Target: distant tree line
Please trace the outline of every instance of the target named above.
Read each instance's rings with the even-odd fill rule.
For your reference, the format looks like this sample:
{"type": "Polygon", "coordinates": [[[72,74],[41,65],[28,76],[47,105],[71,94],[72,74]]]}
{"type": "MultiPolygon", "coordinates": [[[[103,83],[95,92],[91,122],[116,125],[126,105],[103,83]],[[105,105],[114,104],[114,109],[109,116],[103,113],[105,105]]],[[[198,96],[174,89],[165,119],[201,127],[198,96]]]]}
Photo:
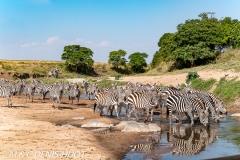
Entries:
{"type": "MultiPolygon", "coordinates": [[[[159,50],[155,52],[151,64],[152,68],[159,66],[163,62],[174,61],[176,68],[183,68],[206,64],[215,60],[217,56],[224,52],[228,48],[240,48],[240,23],[238,20],[227,17],[219,19],[215,18],[213,12],[205,12],[198,15],[199,19],[189,19],[177,26],[177,31],[174,33],[166,33],[161,36],[158,42],[159,50]]],[[[79,73],[90,73],[94,70],[92,67],[94,63],[92,50],[88,48],[77,45],[68,45],[70,46],[65,46],[61,57],[69,71],[73,71],[79,73]]],[[[138,73],[145,72],[144,67],[147,67],[146,59],[149,55],[147,53],[137,52],[133,53],[128,56],[129,62],[125,57],[127,53],[124,50],[120,49],[119,50],[110,52],[109,55],[108,63],[112,65],[112,69],[120,73],[125,71],[127,62],[132,72],[138,73]]]]}
{"type": "Polygon", "coordinates": [[[173,33],[166,33],[160,38],[158,43],[159,49],[154,55],[151,64],[152,67],[156,67],[162,62],[175,61],[175,65],[179,68],[192,67],[198,65],[202,65],[210,62],[214,60],[217,56],[225,51],[228,47],[235,48],[240,48],[240,22],[235,19],[231,19],[230,17],[226,17],[219,20],[214,17],[212,11],[207,13],[202,13],[198,15],[199,19],[192,19],[186,20],[184,24],[179,24],[177,27],[177,32],[173,33]]]}
{"type": "MultiPolygon", "coordinates": [[[[71,71],[78,73],[83,73],[88,74],[93,72],[93,68],[92,67],[94,63],[94,60],[92,59],[93,55],[93,53],[91,49],[84,47],[79,46],[81,45],[68,45],[70,46],[65,46],[61,58],[63,60],[65,60],[65,64],[68,70],[71,71]]],[[[128,53],[120,48],[118,51],[111,51],[109,54],[109,58],[108,63],[112,65],[112,69],[120,73],[125,73],[129,72],[126,68],[127,59],[126,61],[125,56],[128,53]]],[[[149,56],[145,53],[135,52],[128,57],[129,59],[129,67],[130,65],[132,71],[136,73],[140,73],[145,71],[143,67],[147,67],[147,63],[145,58],[149,56]]]]}

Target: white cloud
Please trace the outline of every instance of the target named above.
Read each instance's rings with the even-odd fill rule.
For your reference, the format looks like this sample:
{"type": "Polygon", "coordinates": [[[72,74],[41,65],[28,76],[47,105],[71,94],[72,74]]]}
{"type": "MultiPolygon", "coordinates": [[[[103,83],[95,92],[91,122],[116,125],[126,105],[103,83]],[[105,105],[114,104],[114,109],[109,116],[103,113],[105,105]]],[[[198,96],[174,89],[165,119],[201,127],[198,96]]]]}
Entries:
{"type": "Polygon", "coordinates": [[[58,40],[59,42],[59,37],[57,36],[52,36],[54,37],[49,37],[46,42],[48,44],[52,44],[57,42],[58,40]]]}
{"type": "Polygon", "coordinates": [[[20,47],[28,47],[35,46],[39,43],[35,42],[30,42],[32,43],[25,43],[20,45],[20,47]]]}
{"type": "Polygon", "coordinates": [[[100,47],[104,47],[112,45],[111,44],[111,43],[106,41],[102,41],[99,45],[100,47]]]}

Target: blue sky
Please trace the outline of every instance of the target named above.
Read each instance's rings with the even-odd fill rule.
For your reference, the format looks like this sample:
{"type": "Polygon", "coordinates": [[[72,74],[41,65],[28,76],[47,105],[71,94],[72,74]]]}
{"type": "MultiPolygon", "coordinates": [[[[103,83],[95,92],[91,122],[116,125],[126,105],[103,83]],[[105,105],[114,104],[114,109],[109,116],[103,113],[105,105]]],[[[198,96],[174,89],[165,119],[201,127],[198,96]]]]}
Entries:
{"type": "Polygon", "coordinates": [[[199,14],[203,12],[215,12],[215,17],[219,19],[223,17],[229,17],[240,20],[239,0],[141,0],[0,0],[0,59],[19,60],[61,60],[61,56],[64,46],[76,44],[90,48],[94,53],[93,58],[95,62],[107,62],[109,53],[116,50],[122,49],[127,52],[126,59],[131,54],[135,52],[144,52],[148,54],[147,62],[150,63],[154,54],[159,48],[157,44],[160,37],[165,33],[169,32],[174,33],[178,24],[183,23],[188,19],[197,19],[199,14]]]}

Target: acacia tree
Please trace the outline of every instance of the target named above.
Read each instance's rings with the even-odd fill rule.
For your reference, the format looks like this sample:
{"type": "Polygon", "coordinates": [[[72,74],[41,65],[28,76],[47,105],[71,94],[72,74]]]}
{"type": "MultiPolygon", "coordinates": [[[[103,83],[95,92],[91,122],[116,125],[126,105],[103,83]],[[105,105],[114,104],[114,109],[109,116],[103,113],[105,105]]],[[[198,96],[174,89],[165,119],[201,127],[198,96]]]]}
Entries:
{"type": "Polygon", "coordinates": [[[134,72],[139,73],[144,72],[144,67],[147,67],[147,64],[145,58],[148,58],[148,54],[144,53],[136,52],[132,54],[128,57],[130,61],[129,60],[129,64],[134,72]]]}
{"type": "Polygon", "coordinates": [[[123,57],[127,54],[126,51],[119,49],[121,50],[115,51],[110,52],[109,57],[108,63],[112,65],[113,65],[113,69],[117,71],[117,72],[119,71],[119,67],[121,66],[125,66],[127,61],[125,61],[127,60],[123,57]]]}
{"type": "Polygon", "coordinates": [[[62,60],[66,60],[65,63],[68,69],[75,72],[79,72],[88,73],[88,70],[91,69],[94,62],[93,58],[92,60],[93,53],[91,49],[84,47],[80,47],[80,45],[68,45],[70,46],[65,46],[61,58],[62,60]]]}

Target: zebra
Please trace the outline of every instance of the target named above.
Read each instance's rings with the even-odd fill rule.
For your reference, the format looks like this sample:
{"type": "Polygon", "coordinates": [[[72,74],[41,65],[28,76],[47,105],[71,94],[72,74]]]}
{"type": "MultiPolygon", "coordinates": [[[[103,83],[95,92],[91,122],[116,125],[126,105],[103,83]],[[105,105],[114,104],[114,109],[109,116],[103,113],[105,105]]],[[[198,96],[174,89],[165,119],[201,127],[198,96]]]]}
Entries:
{"type": "Polygon", "coordinates": [[[18,96],[18,98],[20,98],[20,94],[21,94],[26,84],[27,83],[23,80],[21,79],[15,84],[16,90],[16,94],[14,94],[18,96]]]}
{"type": "Polygon", "coordinates": [[[110,92],[115,89],[117,89],[117,83],[112,83],[111,87],[108,87],[103,89],[105,93],[106,92],[110,92]]]}
{"type": "MultiPolygon", "coordinates": [[[[209,111],[208,111],[210,106],[205,103],[200,97],[194,94],[195,95],[190,95],[186,93],[181,93],[183,94],[174,94],[169,97],[167,101],[169,107],[169,103],[171,107],[172,108],[167,108],[169,109],[169,113],[171,112],[172,115],[172,109],[178,112],[178,113],[183,112],[184,112],[191,121],[192,122],[193,119],[192,118],[194,118],[194,113],[196,113],[201,124],[202,123],[205,127],[209,127],[209,119],[208,121],[209,115],[209,111]],[[191,118],[192,115],[193,117],[191,118]],[[177,104],[178,102],[178,106],[177,104]]],[[[179,113],[177,116],[177,120],[179,120],[179,113]]],[[[171,116],[169,116],[170,121],[171,120],[171,116]]],[[[191,122],[191,125],[195,125],[193,124],[191,122]]]]}
{"type": "Polygon", "coordinates": [[[89,101],[91,99],[91,95],[93,95],[95,98],[95,94],[98,92],[98,88],[97,84],[93,83],[95,84],[91,84],[87,89],[87,94],[89,101]]]}
{"type": "MultiPolygon", "coordinates": [[[[116,112],[117,118],[119,118],[118,109],[118,102],[119,98],[121,95],[122,91],[116,89],[111,92],[101,92],[97,94],[96,93],[94,107],[94,113],[97,107],[98,108],[100,109],[100,116],[104,115],[103,114],[103,108],[105,107],[107,108],[106,115],[108,112],[111,108],[111,107],[115,107],[114,108],[116,112]]],[[[112,112],[113,110],[112,108],[111,115],[112,117],[112,112]]]]}
{"type": "Polygon", "coordinates": [[[130,117],[132,112],[134,112],[135,117],[138,122],[139,120],[137,116],[136,109],[139,110],[143,111],[145,108],[147,115],[145,122],[148,121],[149,115],[149,111],[151,111],[151,116],[150,120],[152,123],[153,119],[153,113],[154,107],[158,106],[159,102],[160,93],[155,93],[155,94],[150,92],[146,94],[147,93],[138,92],[134,92],[128,96],[127,102],[130,110],[128,114],[129,119],[130,117]]]}
{"type": "Polygon", "coordinates": [[[54,84],[52,88],[49,93],[50,93],[50,99],[52,102],[52,106],[55,110],[55,106],[54,103],[56,99],[58,104],[58,109],[61,109],[61,105],[60,107],[62,95],[63,94],[64,84],[62,83],[57,83],[59,84],[54,84]]]}
{"type": "Polygon", "coordinates": [[[75,83],[76,84],[72,84],[68,86],[67,91],[68,89],[68,96],[70,101],[71,99],[71,104],[73,104],[73,99],[76,98],[77,106],[79,103],[80,95],[80,91],[79,86],[75,83]]]}
{"type": "Polygon", "coordinates": [[[83,80],[82,85],[82,89],[84,89],[86,95],[88,95],[88,89],[89,85],[87,81],[83,80]]]}
{"type": "Polygon", "coordinates": [[[167,99],[167,104],[166,104],[168,108],[169,112],[169,116],[170,126],[172,123],[172,111],[177,111],[178,113],[181,112],[187,113],[190,118],[192,127],[194,125],[193,112],[193,107],[188,97],[183,95],[175,94],[172,95],[170,95],[167,99]]]}
{"type": "Polygon", "coordinates": [[[137,152],[140,151],[140,152],[148,154],[150,153],[157,148],[158,144],[160,141],[160,139],[156,139],[152,136],[150,136],[147,141],[149,143],[141,143],[133,145],[130,145],[131,149],[132,147],[131,151],[133,152],[137,152]]]}
{"type": "Polygon", "coordinates": [[[36,89],[35,81],[34,80],[30,83],[26,84],[24,88],[24,92],[26,96],[27,100],[28,98],[30,102],[31,101],[33,103],[35,89],[36,89]]]}
{"type": "Polygon", "coordinates": [[[54,69],[50,69],[52,70],[48,72],[48,77],[52,77],[52,76],[56,78],[58,78],[59,71],[58,68],[52,68],[54,69]]]}
{"type": "Polygon", "coordinates": [[[40,82],[36,80],[35,81],[36,87],[36,91],[41,95],[41,99],[44,100],[45,100],[47,93],[49,93],[53,86],[53,84],[46,84],[42,81],[40,82]]]}
{"type": "Polygon", "coordinates": [[[1,86],[0,84],[0,97],[6,97],[8,102],[7,105],[9,108],[13,108],[12,107],[11,95],[13,94],[14,90],[12,87],[14,86],[1,86]]]}
{"type": "Polygon", "coordinates": [[[209,92],[206,92],[198,89],[194,89],[189,85],[192,83],[187,84],[186,82],[185,84],[185,88],[183,89],[185,92],[192,93],[198,93],[204,95],[206,96],[204,97],[210,97],[210,99],[208,98],[211,103],[212,103],[212,107],[210,109],[213,119],[217,122],[219,122],[219,116],[220,112],[224,114],[227,114],[227,111],[224,106],[222,101],[216,97],[216,96],[209,92]]]}

